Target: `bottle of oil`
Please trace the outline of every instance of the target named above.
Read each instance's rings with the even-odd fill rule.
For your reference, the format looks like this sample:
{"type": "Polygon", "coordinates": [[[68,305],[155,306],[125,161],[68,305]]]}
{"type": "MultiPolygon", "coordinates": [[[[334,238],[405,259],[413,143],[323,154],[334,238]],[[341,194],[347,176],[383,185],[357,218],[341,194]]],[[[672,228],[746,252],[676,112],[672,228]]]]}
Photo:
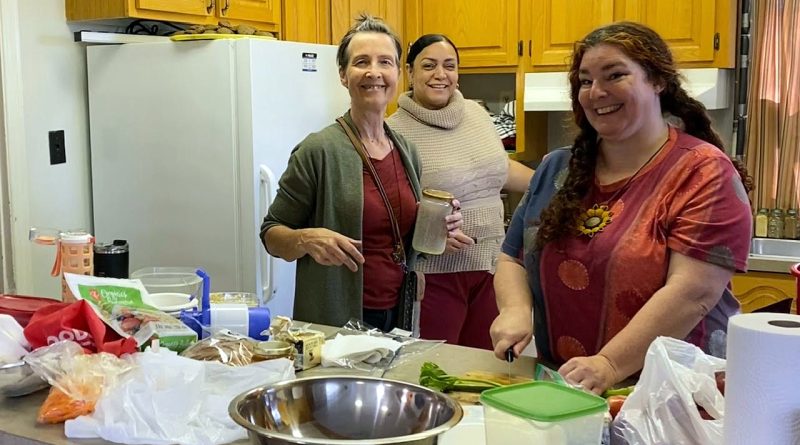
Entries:
{"type": "Polygon", "coordinates": [[[755,217],[755,222],[754,226],[755,230],[755,237],[767,237],[768,224],[769,214],[769,210],[766,208],[760,208],[755,217]]]}
{"type": "Polygon", "coordinates": [[[782,209],[777,208],[773,209],[768,221],[767,238],[775,238],[779,239],[784,237],[784,217],[782,209]]]}

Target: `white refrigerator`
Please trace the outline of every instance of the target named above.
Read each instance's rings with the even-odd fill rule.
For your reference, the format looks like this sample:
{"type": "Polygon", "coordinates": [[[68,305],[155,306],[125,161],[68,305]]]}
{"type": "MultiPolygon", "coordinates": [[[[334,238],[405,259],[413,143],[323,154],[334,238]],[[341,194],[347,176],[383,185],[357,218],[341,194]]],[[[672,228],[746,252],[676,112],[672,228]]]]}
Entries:
{"type": "Polygon", "coordinates": [[[178,266],[202,267],[210,274],[212,291],[243,291],[257,293],[275,315],[293,315],[295,264],[268,256],[258,238],[259,226],[274,195],[292,149],[307,135],[330,124],[350,106],[347,91],[339,82],[334,46],[251,39],[129,44],[87,47],[94,233],[99,243],[125,238],[130,243],[130,268],[178,266]]]}

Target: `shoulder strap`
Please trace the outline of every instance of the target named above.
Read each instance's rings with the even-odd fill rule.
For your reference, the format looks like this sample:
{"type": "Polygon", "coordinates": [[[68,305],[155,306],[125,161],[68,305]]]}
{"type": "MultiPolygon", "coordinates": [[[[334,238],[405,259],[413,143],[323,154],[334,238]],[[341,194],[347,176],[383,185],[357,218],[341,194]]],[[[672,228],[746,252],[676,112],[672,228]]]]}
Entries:
{"type": "Polygon", "coordinates": [[[370,173],[385,204],[393,231],[393,236],[395,243],[393,255],[393,260],[399,264],[405,264],[406,260],[402,237],[397,220],[390,202],[380,179],[373,165],[368,156],[362,141],[356,136],[353,130],[347,122],[341,117],[335,119],[342,127],[370,173]]]}

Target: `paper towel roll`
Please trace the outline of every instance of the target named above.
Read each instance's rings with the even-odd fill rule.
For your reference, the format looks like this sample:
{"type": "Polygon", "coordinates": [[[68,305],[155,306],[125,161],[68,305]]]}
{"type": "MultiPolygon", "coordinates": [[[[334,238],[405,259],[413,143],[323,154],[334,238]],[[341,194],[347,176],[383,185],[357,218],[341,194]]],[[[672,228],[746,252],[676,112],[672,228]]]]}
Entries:
{"type": "Polygon", "coordinates": [[[729,445],[751,445],[756,444],[785,445],[800,444],[800,316],[791,314],[753,313],[737,315],[730,318],[728,326],[724,432],[724,444],[729,445]]]}

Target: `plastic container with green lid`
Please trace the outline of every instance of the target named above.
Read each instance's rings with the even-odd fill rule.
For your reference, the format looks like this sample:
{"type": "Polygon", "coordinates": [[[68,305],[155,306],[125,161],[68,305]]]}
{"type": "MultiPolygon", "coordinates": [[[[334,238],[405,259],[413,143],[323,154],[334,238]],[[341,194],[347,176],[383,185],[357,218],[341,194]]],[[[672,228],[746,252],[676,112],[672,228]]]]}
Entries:
{"type": "Polygon", "coordinates": [[[498,444],[509,445],[519,444],[580,445],[601,444],[604,414],[608,410],[606,401],[602,398],[576,389],[550,382],[537,381],[487,390],[481,394],[480,400],[484,408],[486,443],[490,445],[498,444]]]}

